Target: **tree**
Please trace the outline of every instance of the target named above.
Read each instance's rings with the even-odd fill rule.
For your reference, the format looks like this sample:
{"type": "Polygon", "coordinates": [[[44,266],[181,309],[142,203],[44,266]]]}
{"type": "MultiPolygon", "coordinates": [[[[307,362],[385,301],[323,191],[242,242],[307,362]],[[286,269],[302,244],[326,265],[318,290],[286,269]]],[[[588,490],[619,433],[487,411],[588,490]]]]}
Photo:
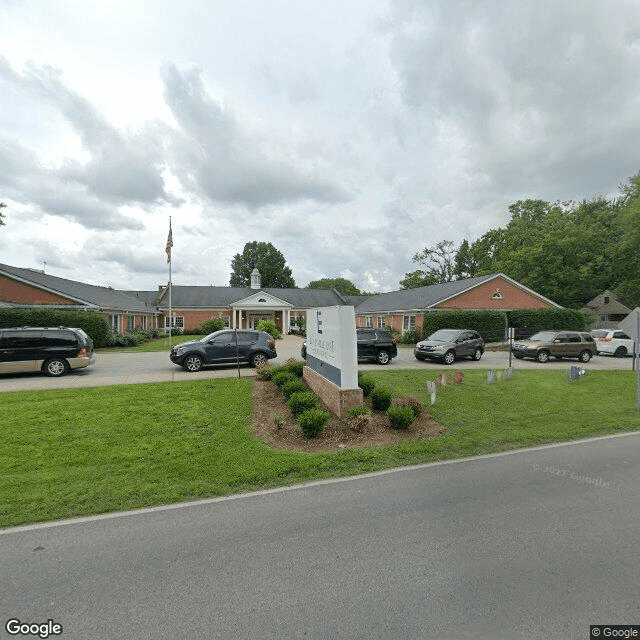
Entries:
{"type": "Polygon", "coordinates": [[[4,204],[6,203],[0,202],[0,226],[6,225],[5,224],[4,219],[4,215],[1,210],[1,209],[6,207],[8,205],[4,204]]]}
{"type": "Polygon", "coordinates": [[[308,284],[306,288],[311,289],[329,289],[333,288],[335,289],[344,295],[362,295],[360,291],[350,280],[340,277],[338,278],[324,278],[312,281],[308,284]]]}
{"type": "Polygon", "coordinates": [[[453,267],[455,252],[453,249],[453,242],[448,240],[444,240],[431,247],[426,247],[421,252],[414,254],[412,261],[423,265],[423,271],[426,276],[432,276],[436,279],[436,283],[442,283],[452,281],[454,274],[454,267],[453,267]]]}
{"type": "Polygon", "coordinates": [[[437,280],[436,276],[427,274],[422,270],[418,270],[409,273],[405,273],[405,277],[399,282],[401,289],[410,289],[417,288],[434,284],[437,284],[437,280]]]}
{"type": "Polygon", "coordinates": [[[235,254],[231,262],[232,271],[230,279],[230,287],[248,287],[251,283],[251,274],[254,268],[257,268],[261,276],[261,286],[267,288],[292,288],[296,286],[293,278],[291,269],[287,266],[283,254],[270,243],[253,241],[245,244],[242,254],[235,254]]]}

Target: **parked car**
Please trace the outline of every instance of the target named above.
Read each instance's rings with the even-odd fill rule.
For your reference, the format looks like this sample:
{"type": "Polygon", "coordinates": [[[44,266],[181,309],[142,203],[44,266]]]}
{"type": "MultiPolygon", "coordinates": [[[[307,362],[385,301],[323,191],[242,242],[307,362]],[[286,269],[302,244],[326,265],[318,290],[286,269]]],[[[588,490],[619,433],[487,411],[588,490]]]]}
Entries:
{"type": "Polygon", "coordinates": [[[597,354],[604,354],[613,355],[617,357],[623,357],[634,354],[634,340],[627,334],[623,331],[615,329],[597,329],[590,332],[596,343],[597,354]]]}
{"type": "Polygon", "coordinates": [[[227,330],[215,331],[199,340],[186,342],[175,345],[170,352],[170,358],[172,362],[191,372],[198,372],[203,366],[224,364],[247,363],[254,367],[264,364],[270,359],[277,357],[275,339],[269,334],[263,331],[249,330],[227,330]]]}
{"type": "MultiPolygon", "coordinates": [[[[368,361],[372,360],[382,365],[388,364],[391,360],[397,356],[397,345],[396,340],[388,329],[368,328],[356,328],[357,350],[357,361],[368,361]]],[[[301,357],[306,360],[306,342],[304,342],[301,348],[301,357]]]]}
{"type": "Polygon", "coordinates": [[[484,341],[477,331],[465,329],[440,329],[424,340],[417,343],[414,349],[414,355],[416,359],[423,361],[427,359],[441,361],[450,366],[456,359],[468,357],[478,361],[483,357],[485,347],[484,341]]]}
{"type": "Polygon", "coordinates": [[[512,348],[513,355],[518,359],[531,358],[543,363],[548,361],[551,356],[557,359],[568,358],[577,358],[582,362],[588,362],[597,352],[596,344],[593,337],[588,332],[564,331],[544,331],[534,334],[530,339],[517,341],[512,348]]]}
{"type": "Polygon", "coordinates": [[[52,377],[58,377],[66,374],[72,369],[84,368],[94,363],[96,359],[92,339],[80,328],[60,326],[61,327],[17,327],[0,329],[0,373],[41,372],[52,377]]]}

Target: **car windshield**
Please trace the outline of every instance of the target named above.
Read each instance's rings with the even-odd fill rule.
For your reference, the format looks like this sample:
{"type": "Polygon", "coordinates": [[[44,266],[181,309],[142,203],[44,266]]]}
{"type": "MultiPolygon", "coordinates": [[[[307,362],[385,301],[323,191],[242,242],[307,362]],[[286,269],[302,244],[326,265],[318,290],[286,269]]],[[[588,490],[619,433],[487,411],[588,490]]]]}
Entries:
{"type": "Polygon", "coordinates": [[[547,342],[551,341],[556,337],[556,332],[544,331],[535,334],[528,340],[539,342],[547,342]]]}
{"type": "Polygon", "coordinates": [[[440,342],[450,342],[454,341],[459,336],[460,332],[459,330],[446,330],[442,329],[444,330],[439,330],[427,338],[429,341],[440,342]]]}

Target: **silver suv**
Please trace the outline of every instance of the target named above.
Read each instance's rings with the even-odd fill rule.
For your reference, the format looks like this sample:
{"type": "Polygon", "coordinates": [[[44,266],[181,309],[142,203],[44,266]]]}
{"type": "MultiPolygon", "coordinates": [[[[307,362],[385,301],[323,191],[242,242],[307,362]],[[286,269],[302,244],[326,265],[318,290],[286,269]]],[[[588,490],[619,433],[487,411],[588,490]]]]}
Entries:
{"type": "Polygon", "coordinates": [[[417,343],[414,352],[415,358],[422,361],[428,359],[441,361],[445,364],[450,365],[458,358],[470,357],[477,361],[481,359],[485,348],[484,341],[477,331],[464,329],[440,329],[423,341],[417,343]]]}

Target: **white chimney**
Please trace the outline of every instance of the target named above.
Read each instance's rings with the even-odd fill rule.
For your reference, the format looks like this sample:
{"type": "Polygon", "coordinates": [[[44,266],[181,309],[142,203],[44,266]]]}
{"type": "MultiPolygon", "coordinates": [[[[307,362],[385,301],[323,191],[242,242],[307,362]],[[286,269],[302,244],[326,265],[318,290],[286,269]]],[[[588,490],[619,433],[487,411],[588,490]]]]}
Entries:
{"type": "Polygon", "coordinates": [[[254,289],[260,289],[261,287],[261,277],[259,272],[257,268],[254,268],[251,274],[251,288],[254,289]]]}

